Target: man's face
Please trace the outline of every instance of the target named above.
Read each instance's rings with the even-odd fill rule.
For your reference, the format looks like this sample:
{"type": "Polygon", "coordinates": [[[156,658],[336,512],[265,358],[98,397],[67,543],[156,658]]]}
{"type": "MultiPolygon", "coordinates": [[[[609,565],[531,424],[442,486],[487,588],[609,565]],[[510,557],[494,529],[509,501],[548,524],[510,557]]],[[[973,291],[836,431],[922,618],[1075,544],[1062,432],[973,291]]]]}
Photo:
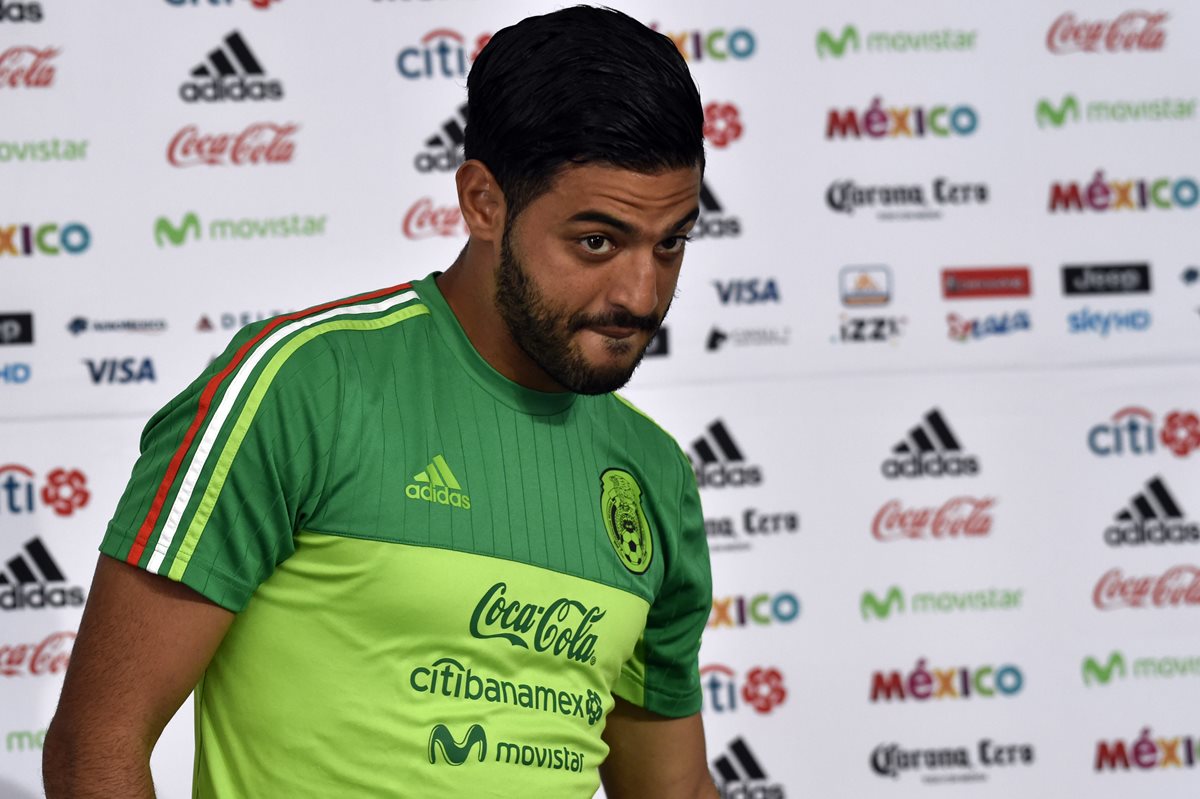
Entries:
{"type": "Polygon", "coordinates": [[[669,308],[677,283],[686,237],[697,216],[701,175],[698,167],[645,174],[602,165],[577,165],[561,169],[551,189],[527,205],[504,232],[496,281],[496,306],[518,346],[554,380],[568,390],[586,394],[607,393],[626,384],[669,308]]]}

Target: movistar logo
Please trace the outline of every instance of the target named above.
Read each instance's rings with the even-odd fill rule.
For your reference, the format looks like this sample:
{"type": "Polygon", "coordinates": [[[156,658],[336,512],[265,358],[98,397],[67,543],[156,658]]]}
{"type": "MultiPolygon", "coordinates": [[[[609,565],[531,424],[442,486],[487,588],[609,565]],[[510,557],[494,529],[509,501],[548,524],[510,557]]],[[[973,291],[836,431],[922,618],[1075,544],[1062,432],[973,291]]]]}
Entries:
{"type": "Polygon", "coordinates": [[[818,56],[824,58],[827,54],[837,58],[842,57],[849,44],[856,53],[860,47],[860,38],[857,28],[852,25],[848,25],[843,28],[840,37],[835,38],[827,29],[820,29],[817,34],[816,45],[818,56]]]}
{"type": "Polygon", "coordinates": [[[406,488],[405,493],[408,498],[469,510],[471,506],[470,499],[443,456],[439,453],[425,469],[415,475],[412,482],[406,488]]]}
{"type": "Polygon", "coordinates": [[[903,613],[905,609],[905,602],[904,597],[899,587],[893,586],[888,591],[886,595],[881,599],[868,590],[863,592],[860,605],[861,612],[864,619],[868,619],[871,613],[877,618],[888,619],[894,608],[903,613]]]}
{"type": "Polygon", "coordinates": [[[181,246],[190,235],[194,239],[199,239],[201,235],[201,228],[199,220],[195,213],[189,212],[184,217],[178,228],[167,217],[158,217],[155,226],[155,240],[158,247],[164,246],[164,240],[175,246],[181,246]]]}
{"type": "Polygon", "coordinates": [[[431,764],[437,764],[437,754],[439,750],[443,759],[452,766],[462,765],[470,757],[472,749],[479,745],[478,760],[483,763],[487,753],[487,738],[483,726],[474,723],[469,729],[461,742],[455,740],[447,727],[443,724],[438,724],[431,731],[428,747],[428,759],[431,764]]]}
{"type": "Polygon", "coordinates": [[[1060,105],[1056,108],[1049,100],[1043,99],[1038,102],[1036,112],[1038,127],[1044,127],[1049,124],[1057,128],[1062,126],[1066,122],[1069,114],[1072,121],[1078,122],[1080,114],[1077,98],[1073,95],[1065,95],[1060,105]]]}
{"type": "Polygon", "coordinates": [[[1086,686],[1096,683],[1108,684],[1115,672],[1122,679],[1126,679],[1127,673],[1125,658],[1120,651],[1113,651],[1109,657],[1107,663],[1103,665],[1092,657],[1086,657],[1082,663],[1083,680],[1086,686]]]}

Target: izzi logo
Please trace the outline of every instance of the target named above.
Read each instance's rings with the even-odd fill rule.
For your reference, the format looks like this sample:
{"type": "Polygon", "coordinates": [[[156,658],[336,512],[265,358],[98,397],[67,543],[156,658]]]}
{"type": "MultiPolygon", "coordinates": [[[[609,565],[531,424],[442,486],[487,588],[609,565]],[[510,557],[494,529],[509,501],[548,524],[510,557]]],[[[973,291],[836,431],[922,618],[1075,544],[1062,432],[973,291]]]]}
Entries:
{"type": "Polygon", "coordinates": [[[0,23],[20,23],[24,22],[37,23],[43,21],[43,10],[41,4],[37,2],[17,2],[0,0],[0,23]]]}
{"type": "Polygon", "coordinates": [[[860,113],[853,108],[828,110],[825,139],[857,139],[910,138],[968,136],[976,131],[979,123],[977,111],[969,104],[924,106],[909,104],[899,107],[884,107],[882,97],[875,97],[869,106],[860,113]]]}
{"type": "Polygon", "coordinates": [[[35,472],[26,466],[11,463],[0,466],[0,517],[34,514],[38,508],[38,501],[59,516],[68,517],[87,505],[90,499],[86,475],[78,469],[56,468],[48,472],[39,491],[35,472]]]}
{"type": "Polygon", "coordinates": [[[0,225],[0,257],[11,256],[27,257],[36,255],[49,256],[57,256],[61,254],[78,255],[86,251],[91,244],[91,234],[86,226],[78,222],[70,222],[61,225],[57,223],[0,225]]]}
{"type": "Polygon", "coordinates": [[[658,22],[653,22],[648,26],[653,30],[662,33],[673,42],[685,60],[690,62],[744,60],[749,58],[754,54],[756,47],[755,35],[749,30],[744,28],[727,29],[721,28],[676,32],[660,31],[658,22]]]}
{"type": "Polygon", "coordinates": [[[970,591],[928,591],[913,593],[909,602],[900,586],[891,586],[883,594],[876,594],[869,590],[863,590],[860,602],[860,611],[864,620],[878,619],[886,620],[894,614],[903,615],[907,613],[921,615],[1020,609],[1023,596],[1023,589],[1007,589],[993,588],[970,591]]]}
{"type": "Polygon", "coordinates": [[[396,62],[399,73],[407,79],[446,78],[465,78],[470,65],[491,38],[491,33],[480,34],[470,44],[460,32],[446,28],[437,28],[425,34],[417,44],[400,50],[396,62]]]}
{"type": "Polygon", "coordinates": [[[1195,411],[1173,410],[1165,414],[1161,431],[1157,431],[1154,413],[1144,407],[1130,406],[1116,411],[1110,420],[1093,426],[1089,431],[1087,438],[1088,449],[1094,454],[1102,457],[1131,455],[1138,456],[1156,454],[1159,442],[1176,457],[1186,457],[1200,448],[1200,416],[1195,411]]]}
{"type": "Polygon", "coordinates": [[[855,308],[886,305],[890,302],[892,294],[892,277],[890,269],[883,265],[866,265],[864,266],[844,266],[839,271],[839,286],[841,302],[844,306],[855,308]]]}
{"type": "Polygon", "coordinates": [[[761,593],[749,596],[739,595],[713,598],[713,607],[707,623],[708,629],[718,629],[723,627],[738,628],[750,626],[769,626],[792,623],[801,615],[801,602],[793,592],[784,590],[776,593],[761,593]]]}
{"type": "Polygon", "coordinates": [[[468,105],[464,103],[458,107],[455,114],[443,123],[438,131],[425,140],[424,149],[414,157],[414,168],[421,173],[427,173],[435,171],[448,172],[456,170],[464,161],[463,150],[468,105]]]}
{"type": "Polygon", "coordinates": [[[1157,545],[1168,544],[1195,543],[1200,540],[1200,524],[1186,519],[1182,508],[1161,476],[1155,476],[1146,483],[1144,490],[1133,496],[1127,506],[1116,513],[1114,517],[1115,522],[1104,531],[1104,540],[1110,546],[1153,544],[1157,545]]]}
{"type": "Polygon", "coordinates": [[[865,53],[870,54],[935,54],[975,50],[977,31],[945,28],[914,32],[870,31],[860,32],[857,26],[848,23],[839,31],[823,28],[818,30],[816,37],[816,50],[819,58],[831,57],[841,59],[844,55],[865,53]]]}
{"type": "Polygon", "coordinates": [[[745,279],[715,280],[713,284],[722,305],[728,305],[732,304],[741,305],[746,304],[751,305],[767,303],[780,303],[780,294],[776,278],[747,278],[745,279]]]}
{"type": "Polygon", "coordinates": [[[907,326],[908,318],[904,316],[854,316],[842,313],[839,322],[839,333],[831,338],[831,343],[894,343],[903,333],[907,326]]]}
{"type": "Polygon", "coordinates": [[[786,701],[787,693],[782,672],[776,667],[753,667],[741,675],[734,669],[723,664],[712,664],[700,667],[700,680],[703,692],[704,710],[720,714],[736,712],[744,706],[749,706],[759,714],[768,714],[786,701]]]}
{"type": "Polygon", "coordinates": [[[829,185],[825,195],[827,205],[831,211],[852,216],[857,209],[881,207],[875,216],[882,221],[924,220],[941,219],[944,207],[975,206],[988,204],[990,192],[986,183],[955,183],[943,177],[933,179],[931,190],[918,184],[862,185],[852,180],[838,180],[829,185]]]}
{"type": "Polygon", "coordinates": [[[81,607],[84,603],[83,587],[66,585],[66,577],[40,538],[34,538],[26,542],[21,552],[7,561],[0,573],[0,610],[8,611],[23,610],[40,610],[50,608],[81,607]]]}
{"type": "MultiPolygon", "coordinates": [[[[920,780],[927,784],[956,784],[985,782],[989,776],[986,772],[977,770],[968,747],[923,748],[907,748],[895,743],[878,745],[870,758],[871,767],[876,775],[897,780],[907,772],[921,773],[920,780]]],[[[978,767],[986,769],[1033,765],[1035,759],[1035,747],[1031,744],[998,744],[990,739],[981,739],[976,747],[978,767]]]]}
{"type": "Polygon", "coordinates": [[[1112,180],[1107,179],[1103,170],[1097,170],[1090,183],[1056,181],[1050,185],[1049,212],[1091,211],[1100,212],[1127,210],[1132,211],[1191,209],[1200,201],[1200,184],[1192,177],[1172,178],[1112,180]]]}
{"type": "Polygon", "coordinates": [[[934,408],[926,413],[921,423],[911,428],[906,438],[893,447],[893,456],[885,460],[880,468],[887,479],[930,477],[950,477],[973,476],[979,473],[980,465],[977,456],[962,453],[962,448],[957,438],[939,409],[934,408]]]}
{"type": "Polygon", "coordinates": [[[153,360],[148,357],[125,357],[121,358],[84,359],[83,362],[87,369],[88,375],[94,385],[109,384],[127,384],[157,381],[153,360]]]}
{"type": "Polygon", "coordinates": [[[688,455],[693,467],[699,487],[717,489],[755,486],[763,483],[763,473],[760,466],[748,463],[740,448],[722,420],[716,419],[708,426],[705,433],[693,441],[688,455]]]}
{"type": "Polygon", "coordinates": [[[1004,267],[953,267],[941,269],[941,284],[943,298],[949,300],[999,298],[1024,298],[1032,295],[1030,269],[1026,266],[1004,267]]]}
{"type": "MultiPolygon", "coordinates": [[[[212,220],[207,227],[209,240],[217,241],[263,239],[307,238],[325,235],[326,215],[313,216],[309,215],[291,214],[286,216],[262,218],[218,219],[212,220]]],[[[204,227],[198,215],[193,212],[187,212],[176,225],[170,217],[161,216],[156,219],[154,226],[154,239],[157,246],[161,248],[165,245],[179,247],[190,241],[202,240],[204,227]]]]}
{"type": "Polygon", "coordinates": [[[727,212],[710,185],[706,179],[702,181],[700,195],[700,214],[690,234],[694,239],[709,238],[736,238],[742,234],[742,222],[740,217],[732,215],[727,212]]]}
{"type": "Polygon", "coordinates": [[[454,474],[444,457],[439,453],[425,469],[413,476],[413,481],[405,489],[406,497],[413,500],[419,500],[466,510],[471,509],[471,500],[454,474]]]}
{"type": "Polygon", "coordinates": [[[239,32],[235,30],[226,36],[220,45],[209,52],[205,60],[190,71],[192,79],[183,83],[179,90],[180,97],[186,102],[261,101],[280,101],[284,95],[283,85],[280,81],[266,79],[264,69],[239,32]]]}
{"type": "Polygon", "coordinates": [[[28,345],[34,343],[34,333],[33,314],[29,312],[11,312],[7,313],[0,313],[0,345],[28,345]]]}
{"type": "Polygon", "coordinates": [[[1082,679],[1085,686],[1106,686],[1114,679],[1122,680],[1130,679],[1147,679],[1151,680],[1200,677],[1200,656],[1135,657],[1127,659],[1123,652],[1115,650],[1105,659],[1086,656],[1082,662],[1082,679]],[[1132,660],[1132,670],[1128,665],[1128,660],[1132,660]]]}
{"type": "Polygon", "coordinates": [[[743,737],[739,736],[731,741],[725,751],[719,754],[711,763],[713,775],[717,785],[721,799],[785,799],[786,795],[783,784],[772,782],[743,737]]]}
{"type": "Polygon", "coordinates": [[[1115,122],[1170,121],[1195,119],[1197,103],[1197,98],[1160,98],[1152,100],[1090,101],[1082,104],[1074,94],[1066,94],[1058,103],[1044,97],[1037,102],[1035,112],[1038,128],[1060,128],[1069,123],[1077,124],[1081,122],[1092,124],[1115,122]]]}

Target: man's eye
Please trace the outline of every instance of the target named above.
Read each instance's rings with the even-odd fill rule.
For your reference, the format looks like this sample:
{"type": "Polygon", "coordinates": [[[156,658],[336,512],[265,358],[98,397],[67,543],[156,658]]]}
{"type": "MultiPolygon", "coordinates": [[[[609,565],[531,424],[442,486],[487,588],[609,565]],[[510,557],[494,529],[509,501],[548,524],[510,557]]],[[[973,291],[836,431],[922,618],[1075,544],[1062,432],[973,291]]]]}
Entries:
{"type": "Polygon", "coordinates": [[[691,236],[682,235],[671,237],[662,241],[659,246],[664,251],[670,254],[676,254],[683,251],[687,242],[691,240],[691,236]]]}
{"type": "Polygon", "coordinates": [[[590,253],[595,254],[605,254],[609,252],[613,249],[613,244],[608,237],[599,234],[587,236],[581,239],[582,246],[590,253]]]}

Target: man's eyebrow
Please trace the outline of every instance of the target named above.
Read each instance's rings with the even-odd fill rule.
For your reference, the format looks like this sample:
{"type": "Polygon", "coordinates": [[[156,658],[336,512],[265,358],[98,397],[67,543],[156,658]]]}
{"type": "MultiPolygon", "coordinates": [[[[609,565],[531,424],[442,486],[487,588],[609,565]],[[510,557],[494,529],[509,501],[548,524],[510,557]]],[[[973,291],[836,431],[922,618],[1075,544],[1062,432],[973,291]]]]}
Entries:
{"type": "MultiPolygon", "coordinates": [[[[579,212],[568,219],[569,222],[589,222],[603,224],[613,228],[627,235],[632,235],[638,232],[632,224],[603,212],[588,210],[579,212]]],[[[670,228],[670,232],[677,231],[698,218],[701,209],[697,206],[679,220],[670,228]]]]}

